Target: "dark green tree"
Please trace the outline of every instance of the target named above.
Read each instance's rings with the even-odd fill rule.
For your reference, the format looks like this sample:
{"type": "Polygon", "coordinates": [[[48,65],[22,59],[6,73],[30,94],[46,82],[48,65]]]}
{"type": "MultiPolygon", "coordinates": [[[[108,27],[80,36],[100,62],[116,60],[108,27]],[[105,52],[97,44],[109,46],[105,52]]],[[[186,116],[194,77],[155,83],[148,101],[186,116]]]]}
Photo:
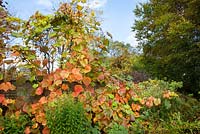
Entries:
{"type": "Polygon", "coordinates": [[[134,12],[138,19],[136,20],[134,25],[132,28],[136,33],[136,37],[139,41],[140,46],[143,50],[143,60],[149,73],[156,77],[161,78],[167,77],[169,80],[184,81],[184,91],[194,93],[198,93],[200,90],[200,26],[200,0],[149,0],[147,3],[141,4],[137,6],[134,12]]]}

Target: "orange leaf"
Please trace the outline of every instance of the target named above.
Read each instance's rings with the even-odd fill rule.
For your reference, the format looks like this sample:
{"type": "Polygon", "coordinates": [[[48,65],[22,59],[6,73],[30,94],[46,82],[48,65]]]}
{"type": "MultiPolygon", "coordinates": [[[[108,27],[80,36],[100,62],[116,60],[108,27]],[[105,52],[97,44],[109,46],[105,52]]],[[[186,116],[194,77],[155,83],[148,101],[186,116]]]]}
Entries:
{"type": "Polygon", "coordinates": [[[140,103],[143,105],[145,104],[145,100],[143,99],[139,101],[141,102],[140,103]]]}
{"type": "Polygon", "coordinates": [[[136,117],[140,117],[140,116],[139,112],[134,112],[134,116],[136,117]]]}
{"type": "Polygon", "coordinates": [[[48,63],[48,59],[45,59],[42,61],[43,67],[47,65],[48,63]]]}
{"type": "Polygon", "coordinates": [[[62,80],[57,80],[53,83],[57,86],[60,86],[58,85],[62,84],[62,80]]]}
{"type": "Polygon", "coordinates": [[[170,98],[170,92],[168,91],[163,94],[163,98],[170,98]]]}
{"type": "Polygon", "coordinates": [[[85,73],[87,73],[91,71],[91,66],[90,65],[86,65],[84,70],[82,71],[85,73]]]}
{"type": "Polygon", "coordinates": [[[10,55],[14,56],[19,56],[21,54],[17,51],[16,51],[10,55]]]}
{"type": "Polygon", "coordinates": [[[82,74],[78,73],[79,74],[74,74],[74,77],[77,81],[78,79],[78,81],[83,79],[82,74]]]}
{"type": "Polygon", "coordinates": [[[49,79],[44,79],[43,81],[42,79],[41,85],[44,89],[45,88],[49,86],[50,85],[52,85],[52,81],[49,79]]]}
{"type": "Polygon", "coordinates": [[[66,90],[70,89],[69,88],[67,84],[62,84],[62,85],[61,89],[66,90]]]}
{"type": "Polygon", "coordinates": [[[79,74],[80,73],[80,69],[74,68],[72,70],[73,75],[74,74],[79,74]]]}
{"type": "Polygon", "coordinates": [[[121,96],[125,95],[126,91],[127,91],[126,88],[123,87],[118,90],[118,94],[121,96]]]}
{"type": "Polygon", "coordinates": [[[54,76],[53,74],[54,80],[55,81],[60,80],[61,79],[61,75],[60,77],[59,73],[55,72],[54,76]]]}
{"type": "Polygon", "coordinates": [[[3,82],[5,83],[1,83],[0,86],[0,90],[3,90],[7,92],[9,90],[15,90],[17,88],[9,82],[3,82]]]}
{"type": "Polygon", "coordinates": [[[89,85],[91,82],[91,78],[89,77],[84,77],[83,80],[83,84],[84,82],[85,86],[89,86],[89,85]]]}
{"type": "Polygon", "coordinates": [[[83,87],[80,85],[75,85],[74,89],[73,96],[76,97],[83,91],[83,87]]]}
{"type": "Polygon", "coordinates": [[[105,78],[103,73],[102,73],[98,76],[98,80],[104,80],[104,78],[105,78]]]}
{"type": "Polygon", "coordinates": [[[39,103],[44,104],[48,101],[47,100],[45,96],[44,96],[40,98],[39,103]]]}
{"type": "Polygon", "coordinates": [[[132,105],[131,106],[133,111],[140,111],[141,107],[140,105],[132,103],[132,105]]]}
{"type": "Polygon", "coordinates": [[[0,103],[3,103],[5,100],[5,98],[4,94],[0,94],[0,103]]]}
{"type": "Polygon", "coordinates": [[[38,66],[40,66],[41,62],[40,60],[34,60],[33,63],[38,66]]]}
{"type": "Polygon", "coordinates": [[[70,73],[68,71],[64,70],[63,69],[60,73],[60,75],[62,78],[63,79],[69,78],[68,77],[70,73]]]}
{"type": "Polygon", "coordinates": [[[42,87],[38,87],[36,90],[35,94],[37,95],[41,95],[43,92],[43,91],[42,87]]]}
{"type": "Polygon", "coordinates": [[[101,106],[106,100],[106,97],[103,95],[101,96],[100,97],[99,95],[98,100],[101,106]]]}
{"type": "Polygon", "coordinates": [[[48,127],[46,127],[42,130],[42,134],[50,134],[50,131],[48,127]]]}
{"type": "Polygon", "coordinates": [[[29,125],[28,128],[27,126],[24,132],[26,134],[30,134],[31,132],[29,125]]]}
{"type": "Polygon", "coordinates": [[[32,128],[34,129],[38,128],[38,123],[34,123],[36,124],[33,124],[32,128]]]}
{"type": "Polygon", "coordinates": [[[147,108],[148,106],[149,108],[153,106],[153,101],[147,100],[145,104],[146,104],[147,108]]]}
{"type": "Polygon", "coordinates": [[[23,106],[23,110],[22,108],[23,112],[24,112],[28,113],[29,109],[29,107],[27,103],[26,102],[23,106]]]}

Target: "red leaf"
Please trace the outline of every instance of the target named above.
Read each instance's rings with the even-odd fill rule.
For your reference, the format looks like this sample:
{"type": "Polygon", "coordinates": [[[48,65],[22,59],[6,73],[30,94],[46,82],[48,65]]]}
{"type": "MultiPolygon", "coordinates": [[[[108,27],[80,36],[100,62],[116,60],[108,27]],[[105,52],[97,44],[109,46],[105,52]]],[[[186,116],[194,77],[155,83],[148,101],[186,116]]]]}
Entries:
{"type": "Polygon", "coordinates": [[[104,80],[105,77],[103,73],[102,73],[98,76],[98,80],[104,80]]]}
{"type": "Polygon", "coordinates": [[[5,96],[2,94],[0,94],[0,103],[3,103],[5,99],[5,96]]]}
{"type": "Polygon", "coordinates": [[[73,96],[76,97],[83,91],[83,87],[80,85],[75,85],[74,89],[73,96]]]}
{"type": "Polygon", "coordinates": [[[50,131],[48,127],[46,127],[42,130],[42,134],[50,134],[50,131]]]}
{"type": "Polygon", "coordinates": [[[106,101],[106,97],[103,95],[98,97],[98,101],[100,104],[101,105],[106,101]]]}
{"type": "Polygon", "coordinates": [[[68,90],[69,88],[67,84],[62,84],[61,89],[64,90],[68,90]]]}
{"type": "Polygon", "coordinates": [[[40,98],[39,103],[44,104],[48,101],[47,100],[45,96],[44,96],[40,98]]]}
{"type": "Polygon", "coordinates": [[[126,92],[126,88],[123,87],[119,89],[118,92],[120,96],[123,96],[126,92]]]}
{"type": "Polygon", "coordinates": [[[37,95],[41,95],[43,92],[43,91],[42,87],[38,87],[36,90],[35,94],[37,95]]]}
{"type": "Polygon", "coordinates": [[[24,112],[28,113],[29,109],[29,107],[27,103],[26,102],[23,106],[23,110],[22,108],[23,112],[24,112]]]}
{"type": "Polygon", "coordinates": [[[31,132],[29,125],[28,128],[27,126],[24,132],[26,134],[30,134],[31,132]]]}
{"type": "Polygon", "coordinates": [[[89,86],[89,85],[91,82],[91,78],[89,77],[84,77],[83,80],[83,84],[84,82],[85,86],[89,86]]]}

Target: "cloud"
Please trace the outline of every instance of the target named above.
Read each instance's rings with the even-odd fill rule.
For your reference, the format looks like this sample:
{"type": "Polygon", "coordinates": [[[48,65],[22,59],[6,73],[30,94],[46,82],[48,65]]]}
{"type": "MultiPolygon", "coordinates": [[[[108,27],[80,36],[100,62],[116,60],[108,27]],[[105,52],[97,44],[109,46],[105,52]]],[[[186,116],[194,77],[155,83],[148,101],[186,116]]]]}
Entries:
{"type": "Polygon", "coordinates": [[[107,0],[91,0],[90,2],[89,0],[88,6],[93,9],[95,9],[103,7],[107,2],[107,0]]]}
{"type": "Polygon", "coordinates": [[[136,38],[135,37],[135,32],[131,32],[128,37],[127,36],[126,42],[131,44],[131,46],[136,47],[138,46],[138,42],[136,38]]]}
{"type": "Polygon", "coordinates": [[[37,3],[39,5],[47,7],[52,7],[52,2],[49,0],[38,0],[37,3]]]}

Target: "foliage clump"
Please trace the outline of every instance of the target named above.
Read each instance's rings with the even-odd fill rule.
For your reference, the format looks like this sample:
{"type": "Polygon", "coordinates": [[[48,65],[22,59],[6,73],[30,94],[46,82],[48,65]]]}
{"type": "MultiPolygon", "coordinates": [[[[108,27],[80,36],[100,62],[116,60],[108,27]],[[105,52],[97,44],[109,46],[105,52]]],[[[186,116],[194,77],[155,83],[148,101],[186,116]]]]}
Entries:
{"type": "Polygon", "coordinates": [[[60,97],[54,100],[53,102],[49,103],[47,108],[46,111],[47,126],[50,130],[50,133],[55,134],[88,134],[92,133],[92,129],[91,122],[86,118],[85,111],[82,104],[83,103],[77,102],[71,97],[65,94],[60,97]]]}
{"type": "Polygon", "coordinates": [[[14,115],[8,116],[8,115],[4,117],[2,115],[0,118],[0,133],[5,134],[20,134],[24,133],[24,132],[26,128],[26,126],[31,126],[32,124],[32,122],[28,115],[14,115]]]}

